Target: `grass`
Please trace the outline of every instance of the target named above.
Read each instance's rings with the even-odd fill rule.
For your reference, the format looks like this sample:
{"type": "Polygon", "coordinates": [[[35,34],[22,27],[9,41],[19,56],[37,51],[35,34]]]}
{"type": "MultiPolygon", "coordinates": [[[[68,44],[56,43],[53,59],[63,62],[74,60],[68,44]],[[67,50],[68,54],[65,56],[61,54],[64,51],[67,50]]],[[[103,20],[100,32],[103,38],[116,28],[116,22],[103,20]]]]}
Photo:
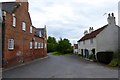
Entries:
{"type": "Polygon", "coordinates": [[[107,65],[113,67],[117,67],[120,62],[117,58],[115,58],[107,65]]]}
{"type": "Polygon", "coordinates": [[[53,53],[49,53],[56,56],[62,56],[60,55],[68,56],[72,55],[72,53],[62,54],[64,53],[55,52],[51,52],[53,53]]]}

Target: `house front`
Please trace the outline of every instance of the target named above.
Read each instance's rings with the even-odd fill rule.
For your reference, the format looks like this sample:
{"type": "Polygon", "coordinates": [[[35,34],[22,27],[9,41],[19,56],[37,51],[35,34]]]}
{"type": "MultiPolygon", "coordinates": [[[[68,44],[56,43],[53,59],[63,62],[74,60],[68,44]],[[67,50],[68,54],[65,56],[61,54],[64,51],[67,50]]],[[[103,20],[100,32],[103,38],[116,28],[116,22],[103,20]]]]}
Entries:
{"type": "Polygon", "coordinates": [[[78,54],[78,44],[74,44],[73,48],[73,52],[74,54],[78,54]]]}
{"type": "Polygon", "coordinates": [[[84,32],[84,36],[78,41],[78,53],[88,58],[90,54],[94,54],[95,56],[98,52],[105,51],[111,51],[115,53],[118,51],[118,42],[119,44],[118,39],[119,34],[118,36],[119,33],[117,32],[120,31],[119,25],[118,27],[116,24],[115,18],[113,12],[112,14],[108,14],[108,19],[107,17],[108,24],[96,30],[92,29],[94,28],[92,27],[89,28],[89,32],[87,31],[84,32]]]}
{"type": "Polygon", "coordinates": [[[22,63],[38,58],[45,57],[47,54],[45,44],[47,44],[46,39],[46,25],[45,27],[40,29],[37,31],[36,32],[37,28],[35,28],[32,24],[31,18],[30,17],[29,8],[29,4],[27,0],[25,1],[27,2],[23,2],[23,0],[16,0],[16,2],[3,2],[2,5],[2,14],[3,19],[2,26],[2,44],[3,42],[2,49],[2,55],[3,67],[8,67],[16,65],[22,63]],[[43,36],[39,36],[42,34],[44,34],[43,36]],[[45,30],[42,30],[43,29],[45,30]],[[38,32],[40,33],[37,33],[38,32]]]}

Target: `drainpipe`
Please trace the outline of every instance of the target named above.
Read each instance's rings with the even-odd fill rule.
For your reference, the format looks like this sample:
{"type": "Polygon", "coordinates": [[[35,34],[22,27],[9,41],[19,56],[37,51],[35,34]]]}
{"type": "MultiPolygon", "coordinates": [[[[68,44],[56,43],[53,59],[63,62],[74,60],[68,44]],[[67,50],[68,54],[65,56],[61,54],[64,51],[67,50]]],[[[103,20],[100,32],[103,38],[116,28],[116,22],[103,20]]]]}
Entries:
{"type": "Polygon", "coordinates": [[[2,31],[2,24],[3,20],[2,15],[2,3],[0,3],[0,68],[2,68],[2,59],[3,51],[2,53],[3,49],[2,46],[3,48],[2,44],[3,46],[2,39],[2,34],[3,36],[2,31]]]}

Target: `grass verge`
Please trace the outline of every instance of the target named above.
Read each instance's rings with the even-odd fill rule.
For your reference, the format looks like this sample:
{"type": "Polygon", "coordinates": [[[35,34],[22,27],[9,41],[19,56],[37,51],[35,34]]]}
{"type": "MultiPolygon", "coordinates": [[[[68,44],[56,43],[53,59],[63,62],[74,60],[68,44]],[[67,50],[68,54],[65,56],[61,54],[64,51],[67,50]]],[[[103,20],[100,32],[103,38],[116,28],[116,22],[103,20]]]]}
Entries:
{"type": "Polygon", "coordinates": [[[117,67],[120,62],[117,58],[114,59],[107,65],[113,67],[117,67]]]}

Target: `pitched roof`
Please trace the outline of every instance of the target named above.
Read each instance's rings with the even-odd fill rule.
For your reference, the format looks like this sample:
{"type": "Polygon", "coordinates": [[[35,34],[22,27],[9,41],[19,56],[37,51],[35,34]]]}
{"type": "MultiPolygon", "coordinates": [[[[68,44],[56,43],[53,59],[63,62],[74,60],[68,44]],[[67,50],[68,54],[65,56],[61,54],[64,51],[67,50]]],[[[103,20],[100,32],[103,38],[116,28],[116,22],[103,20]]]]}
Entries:
{"type": "Polygon", "coordinates": [[[2,2],[2,10],[3,10],[9,13],[13,13],[15,10],[20,4],[19,4],[16,2],[2,2]]]}
{"type": "Polygon", "coordinates": [[[41,30],[41,34],[43,38],[44,36],[44,32],[45,28],[36,28],[35,31],[35,35],[39,37],[39,33],[41,30]]]}
{"type": "Polygon", "coordinates": [[[108,24],[92,32],[87,34],[81,38],[78,42],[82,41],[96,37],[104,28],[108,26],[108,24]]]}

